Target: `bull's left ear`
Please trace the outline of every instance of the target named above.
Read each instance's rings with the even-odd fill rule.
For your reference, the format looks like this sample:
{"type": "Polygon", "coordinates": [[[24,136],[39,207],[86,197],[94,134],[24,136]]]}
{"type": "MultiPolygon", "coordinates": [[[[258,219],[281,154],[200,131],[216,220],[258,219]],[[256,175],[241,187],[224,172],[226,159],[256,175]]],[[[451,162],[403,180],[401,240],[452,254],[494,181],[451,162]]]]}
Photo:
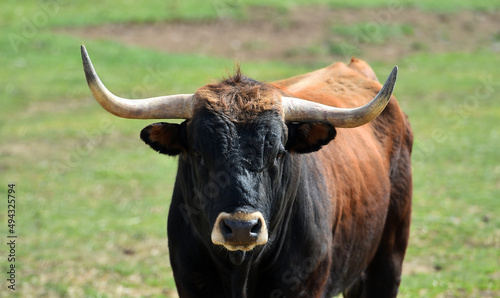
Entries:
{"type": "Polygon", "coordinates": [[[336,137],[336,131],[335,127],[327,123],[295,123],[287,123],[288,131],[288,139],[285,147],[289,152],[302,153],[308,153],[316,151],[320,149],[336,137]]]}
{"type": "Polygon", "coordinates": [[[152,124],[144,128],[141,132],[140,138],[154,150],[160,153],[172,156],[174,156],[186,151],[186,141],[187,137],[186,130],[186,126],[185,122],[178,124],[173,124],[161,122],[152,124]]]}

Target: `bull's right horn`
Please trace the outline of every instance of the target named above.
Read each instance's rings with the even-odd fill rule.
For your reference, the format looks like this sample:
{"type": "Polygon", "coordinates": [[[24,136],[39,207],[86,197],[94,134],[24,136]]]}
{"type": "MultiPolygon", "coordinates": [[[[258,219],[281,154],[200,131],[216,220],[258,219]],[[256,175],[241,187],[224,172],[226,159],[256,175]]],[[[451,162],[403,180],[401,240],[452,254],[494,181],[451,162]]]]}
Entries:
{"type": "Polygon", "coordinates": [[[113,94],[106,88],[97,75],[86,50],[85,46],[81,45],[81,50],[83,65],[88,85],[94,97],[101,106],[109,112],[120,117],[134,119],[188,119],[192,117],[193,111],[193,94],[182,94],[134,100],[119,97],[113,94]]]}

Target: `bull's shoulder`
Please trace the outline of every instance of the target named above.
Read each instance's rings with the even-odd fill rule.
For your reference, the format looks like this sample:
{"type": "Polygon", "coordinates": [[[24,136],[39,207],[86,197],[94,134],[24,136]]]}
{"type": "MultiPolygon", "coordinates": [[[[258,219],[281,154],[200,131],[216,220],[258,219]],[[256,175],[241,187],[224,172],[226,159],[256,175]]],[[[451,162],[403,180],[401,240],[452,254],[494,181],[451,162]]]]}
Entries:
{"type": "Polygon", "coordinates": [[[323,68],[301,75],[274,82],[273,85],[289,95],[332,106],[343,107],[355,107],[365,104],[377,94],[381,87],[374,72],[367,63],[361,60],[353,58],[349,65],[339,62],[323,68]]]}

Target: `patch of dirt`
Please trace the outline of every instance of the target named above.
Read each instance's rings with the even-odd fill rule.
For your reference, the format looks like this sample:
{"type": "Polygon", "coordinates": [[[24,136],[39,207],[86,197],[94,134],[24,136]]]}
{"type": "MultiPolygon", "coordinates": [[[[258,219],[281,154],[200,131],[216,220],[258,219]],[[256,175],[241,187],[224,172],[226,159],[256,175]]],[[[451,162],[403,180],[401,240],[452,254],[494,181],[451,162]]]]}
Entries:
{"type": "Polygon", "coordinates": [[[406,260],[403,263],[403,275],[427,274],[433,273],[440,270],[435,266],[437,265],[433,265],[434,261],[435,260],[429,260],[429,258],[425,259],[415,259],[415,258],[411,260],[404,259],[406,260]]]}
{"type": "Polygon", "coordinates": [[[368,61],[396,61],[408,55],[420,52],[474,51],[480,48],[489,47],[500,52],[500,11],[486,12],[465,11],[452,14],[441,14],[406,8],[358,9],[333,9],[323,6],[297,8],[286,12],[265,8],[250,8],[245,11],[247,16],[244,20],[230,19],[221,19],[209,21],[183,21],[142,24],[112,24],[82,28],[58,29],[58,32],[74,35],[88,39],[101,39],[173,53],[196,53],[205,55],[225,57],[236,61],[259,60],[283,60],[300,62],[346,60],[354,55],[368,61]],[[351,27],[356,29],[344,32],[351,27]]]}

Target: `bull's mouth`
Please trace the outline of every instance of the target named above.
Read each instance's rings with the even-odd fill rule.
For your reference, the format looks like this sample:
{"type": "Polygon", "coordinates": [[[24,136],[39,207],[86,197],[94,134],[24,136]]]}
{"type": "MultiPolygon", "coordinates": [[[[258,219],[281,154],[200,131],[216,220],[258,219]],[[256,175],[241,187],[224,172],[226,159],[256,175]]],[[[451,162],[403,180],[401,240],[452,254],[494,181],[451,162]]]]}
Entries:
{"type": "Polygon", "coordinates": [[[229,252],[229,258],[232,264],[237,265],[241,265],[245,259],[247,253],[245,252],[247,251],[235,250],[237,251],[233,251],[229,252]]]}
{"type": "Polygon", "coordinates": [[[267,244],[268,238],[268,232],[266,223],[261,213],[260,212],[246,213],[242,212],[230,213],[221,212],[218,216],[214,225],[211,236],[211,239],[214,244],[224,246],[230,253],[230,255],[239,255],[245,252],[252,250],[255,246],[267,244]]]}

